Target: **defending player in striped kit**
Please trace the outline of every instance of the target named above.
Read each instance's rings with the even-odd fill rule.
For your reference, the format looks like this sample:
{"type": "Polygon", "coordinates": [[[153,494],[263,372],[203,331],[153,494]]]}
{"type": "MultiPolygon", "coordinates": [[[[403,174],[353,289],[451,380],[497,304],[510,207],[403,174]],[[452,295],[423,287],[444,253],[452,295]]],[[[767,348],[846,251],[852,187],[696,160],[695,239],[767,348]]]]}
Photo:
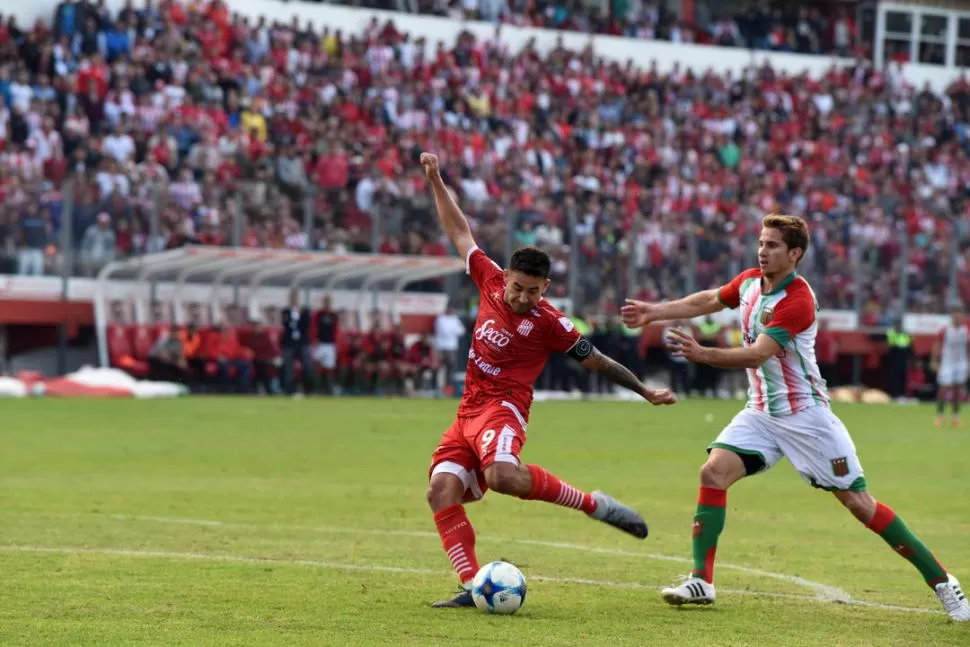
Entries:
{"type": "Polygon", "coordinates": [[[729,308],[738,310],[744,347],[727,349],[702,347],[686,331],[673,331],[665,341],[672,353],[694,362],[730,369],[746,368],[750,384],[748,404],[708,447],[709,457],[701,470],[699,499],[693,525],[693,572],[682,583],[662,590],[662,597],[672,605],[714,603],[713,575],[716,547],[725,522],[727,489],[741,478],[761,472],[786,457],[805,480],[814,487],[830,491],[852,514],[916,567],[954,621],[970,621],[970,606],[956,578],[947,572],[891,508],[870,495],[854,443],[842,422],[833,413],[814,355],[818,305],[810,285],[795,271],[809,244],[808,227],[802,218],[772,214],[763,219],[758,251],[759,268],[746,270],[719,289],[700,292],[679,300],[661,304],[631,301],[621,310],[625,325],[639,328],[652,322],[695,318],[729,308]]]}
{"type": "Polygon", "coordinates": [[[952,426],[960,426],[959,412],[961,404],[966,396],[966,388],[970,371],[970,358],[968,358],[968,346],[970,346],[970,330],[959,307],[953,307],[952,312],[952,319],[938,334],[933,355],[938,385],[936,426],[942,426],[944,419],[945,404],[950,401],[952,408],[952,426]]]}

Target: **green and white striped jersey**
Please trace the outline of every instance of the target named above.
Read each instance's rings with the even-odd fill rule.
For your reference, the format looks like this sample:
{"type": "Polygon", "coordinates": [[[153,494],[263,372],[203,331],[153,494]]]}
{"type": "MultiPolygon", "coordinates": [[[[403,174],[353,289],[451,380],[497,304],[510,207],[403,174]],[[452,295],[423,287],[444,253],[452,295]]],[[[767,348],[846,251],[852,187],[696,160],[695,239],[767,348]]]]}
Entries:
{"type": "Polygon", "coordinates": [[[761,269],[748,269],[718,290],[718,297],[725,306],[738,310],[744,347],[752,346],[760,334],[770,335],[783,349],[756,369],[747,369],[749,384],[748,407],[764,412],[772,416],[785,416],[816,406],[829,406],[829,397],[815,358],[815,346],[818,304],[814,293],[806,280],[794,272],[787,277],[771,292],[764,293],[761,269]]]}

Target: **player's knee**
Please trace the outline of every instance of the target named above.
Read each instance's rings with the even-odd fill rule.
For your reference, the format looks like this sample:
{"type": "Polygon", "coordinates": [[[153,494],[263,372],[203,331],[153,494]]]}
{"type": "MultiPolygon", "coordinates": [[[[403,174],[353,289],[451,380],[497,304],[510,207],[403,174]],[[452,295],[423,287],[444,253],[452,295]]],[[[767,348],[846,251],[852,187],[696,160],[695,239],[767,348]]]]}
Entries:
{"type": "Polygon", "coordinates": [[[456,477],[452,479],[432,478],[426,495],[429,506],[435,512],[461,503],[463,491],[460,485],[460,481],[456,477]],[[457,485],[450,481],[458,481],[457,485]]]}
{"type": "Polygon", "coordinates": [[[854,517],[864,524],[868,524],[872,519],[875,513],[876,507],[876,500],[867,492],[859,492],[842,491],[834,493],[840,502],[852,513],[854,517]]]}
{"type": "Polygon", "coordinates": [[[509,495],[522,495],[523,489],[527,490],[524,486],[523,480],[519,471],[518,466],[510,463],[494,463],[485,470],[485,478],[489,489],[496,492],[509,495]]]}
{"type": "Polygon", "coordinates": [[[736,465],[730,461],[711,458],[701,466],[699,475],[701,486],[720,489],[727,489],[735,482],[744,476],[744,468],[742,463],[738,460],[736,465]]]}

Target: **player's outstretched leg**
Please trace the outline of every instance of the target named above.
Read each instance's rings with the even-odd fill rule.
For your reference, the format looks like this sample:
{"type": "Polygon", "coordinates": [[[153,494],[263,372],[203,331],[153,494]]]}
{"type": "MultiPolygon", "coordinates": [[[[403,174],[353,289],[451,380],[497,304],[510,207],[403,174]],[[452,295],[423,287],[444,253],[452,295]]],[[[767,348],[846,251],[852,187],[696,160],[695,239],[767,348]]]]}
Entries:
{"type": "Polygon", "coordinates": [[[461,589],[455,597],[434,603],[432,607],[475,607],[470,590],[470,583],[479,569],[475,548],[475,533],[462,504],[465,487],[460,478],[452,473],[439,473],[432,475],[428,493],[428,501],[434,514],[434,520],[445,552],[456,572],[462,584],[461,589]]]}
{"type": "Polygon", "coordinates": [[[588,493],[575,488],[536,464],[524,466],[505,462],[497,462],[491,464],[485,471],[485,476],[489,489],[526,500],[539,500],[582,511],[591,517],[613,526],[640,539],[646,538],[648,531],[646,523],[640,514],[605,493],[599,492],[588,493]]]}
{"type": "Polygon", "coordinates": [[[923,577],[926,583],[932,588],[948,614],[954,621],[970,621],[970,607],[957,579],[946,571],[920,539],[916,537],[904,522],[889,506],[877,501],[867,492],[850,492],[842,491],[835,493],[841,502],[861,521],[871,530],[880,536],[895,551],[914,565],[923,577]]]}
{"type": "Polygon", "coordinates": [[[692,528],[692,549],[694,565],[691,575],[675,586],[664,588],[661,593],[664,600],[674,606],[689,604],[705,605],[714,603],[717,594],[713,585],[714,564],[718,540],[725,525],[727,490],[733,483],[746,475],[747,470],[741,458],[733,451],[717,448],[712,450],[710,457],[701,470],[700,476],[701,480],[697,506],[692,528]]]}

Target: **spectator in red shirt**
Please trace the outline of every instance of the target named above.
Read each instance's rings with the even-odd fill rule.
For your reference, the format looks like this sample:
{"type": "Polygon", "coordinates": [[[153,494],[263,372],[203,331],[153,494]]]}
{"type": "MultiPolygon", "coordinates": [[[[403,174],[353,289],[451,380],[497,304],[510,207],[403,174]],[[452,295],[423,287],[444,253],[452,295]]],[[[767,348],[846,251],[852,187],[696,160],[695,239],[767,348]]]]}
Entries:
{"type": "Polygon", "coordinates": [[[318,185],[325,191],[329,202],[336,203],[339,199],[339,195],[347,186],[349,179],[349,159],[342,145],[338,144],[319,157],[315,168],[315,172],[318,185]]]}
{"type": "Polygon", "coordinates": [[[424,335],[408,348],[404,367],[406,376],[414,382],[414,388],[422,392],[434,392],[437,382],[437,373],[440,366],[436,359],[430,335],[424,335]]]}
{"type": "Polygon", "coordinates": [[[251,382],[254,352],[241,345],[237,337],[236,331],[225,325],[218,333],[218,337],[215,360],[218,367],[218,382],[223,392],[230,392],[230,375],[235,374],[235,387],[237,393],[249,393],[251,389],[251,382]]]}
{"type": "Polygon", "coordinates": [[[370,337],[372,349],[369,356],[370,372],[373,377],[373,390],[378,395],[404,394],[404,378],[407,373],[407,365],[405,361],[405,351],[403,338],[399,331],[387,329],[373,332],[370,337]]]}
{"type": "Polygon", "coordinates": [[[244,338],[246,347],[252,352],[252,361],[254,378],[257,384],[262,386],[266,393],[273,395],[280,393],[280,386],[278,373],[281,362],[280,350],[278,340],[274,341],[271,331],[260,320],[253,320],[244,338]]]}

